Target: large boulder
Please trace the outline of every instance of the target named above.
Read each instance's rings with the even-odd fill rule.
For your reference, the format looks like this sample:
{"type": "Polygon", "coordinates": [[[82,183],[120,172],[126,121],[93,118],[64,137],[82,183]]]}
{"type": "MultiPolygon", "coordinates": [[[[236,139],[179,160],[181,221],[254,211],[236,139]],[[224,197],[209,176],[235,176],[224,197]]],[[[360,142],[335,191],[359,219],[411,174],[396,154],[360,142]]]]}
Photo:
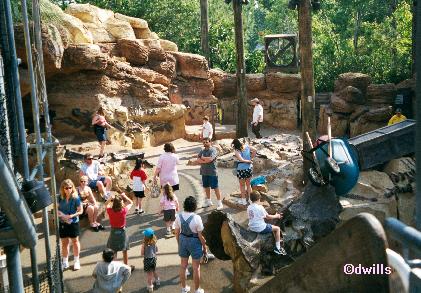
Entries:
{"type": "Polygon", "coordinates": [[[218,100],[215,96],[211,95],[206,97],[190,96],[182,96],[182,102],[187,108],[185,116],[185,120],[187,125],[195,125],[203,123],[203,116],[207,115],[209,118],[212,114],[212,110],[209,104],[217,104],[218,100]]]}
{"type": "Polygon", "coordinates": [[[372,84],[368,86],[367,93],[367,101],[368,105],[392,105],[396,96],[397,91],[395,85],[391,83],[387,83],[389,84],[372,84]]]}
{"type": "Polygon", "coordinates": [[[349,103],[345,100],[335,94],[333,94],[331,98],[331,102],[330,106],[332,110],[336,113],[350,114],[351,113],[354,111],[354,105],[349,103]]]}
{"type": "Polygon", "coordinates": [[[81,44],[77,45],[71,45],[65,50],[63,60],[63,71],[68,73],[77,71],[86,70],[104,71],[107,66],[107,62],[109,59],[108,55],[101,53],[100,46],[93,44],[81,44]]]}
{"type": "Polygon", "coordinates": [[[365,98],[360,90],[352,86],[347,86],[339,92],[334,95],[338,97],[349,103],[354,104],[365,104],[366,101],[365,98]]]}
{"type": "Polygon", "coordinates": [[[246,87],[248,91],[261,91],[266,89],[266,85],[265,76],[264,74],[246,74],[245,78],[246,82],[246,87]]]}
{"type": "Polygon", "coordinates": [[[213,94],[219,98],[222,97],[228,97],[235,96],[237,91],[236,86],[237,82],[236,81],[236,75],[227,73],[219,69],[211,69],[210,71],[209,69],[210,77],[213,81],[214,85],[214,90],[213,94]]]}
{"type": "Polygon", "coordinates": [[[120,20],[115,18],[111,18],[105,23],[105,27],[107,31],[114,39],[114,40],[125,39],[136,39],[136,37],[132,28],[130,24],[126,21],[120,20]]]}
{"type": "Polygon", "coordinates": [[[83,22],[79,19],[71,15],[63,13],[61,17],[61,25],[68,31],[69,35],[70,43],[77,44],[89,43],[93,43],[93,37],[91,32],[85,27],[83,22]]]}
{"type": "Polygon", "coordinates": [[[277,92],[285,93],[296,92],[300,92],[301,90],[301,76],[298,74],[289,74],[278,72],[274,73],[269,73],[265,75],[266,84],[268,89],[277,92]]]}
{"type": "Polygon", "coordinates": [[[145,20],[138,18],[127,16],[119,13],[115,13],[114,16],[117,19],[130,23],[131,27],[133,28],[140,29],[144,29],[148,28],[148,24],[145,20]]]}
{"type": "Polygon", "coordinates": [[[177,72],[180,72],[181,76],[189,78],[197,78],[206,79],[210,78],[208,65],[206,58],[202,56],[195,54],[186,53],[180,52],[172,52],[172,55],[176,58],[177,64],[177,72]]]}
{"type": "Polygon", "coordinates": [[[149,28],[133,28],[133,30],[137,39],[151,39],[152,33],[149,28]]]}
{"type": "Polygon", "coordinates": [[[206,97],[211,96],[213,91],[214,87],[212,79],[203,79],[193,78],[187,79],[181,78],[177,78],[172,82],[178,87],[178,91],[180,95],[185,96],[195,96],[206,97]]]}
{"type": "Polygon", "coordinates": [[[392,196],[394,191],[395,187],[388,174],[383,172],[373,170],[371,171],[361,171],[357,183],[354,187],[349,193],[351,195],[355,197],[376,201],[377,200],[387,198],[392,196]]]}
{"type": "Polygon", "coordinates": [[[178,48],[177,44],[171,41],[167,40],[160,39],[159,41],[161,46],[165,51],[178,52],[178,48]]]}
{"type": "Polygon", "coordinates": [[[354,73],[350,72],[348,73],[344,73],[339,75],[338,79],[335,82],[334,90],[335,92],[339,92],[340,91],[348,86],[352,86],[360,90],[363,95],[365,96],[367,91],[367,87],[371,84],[371,77],[368,75],[361,73],[354,73]]]}
{"type": "Polygon", "coordinates": [[[339,137],[343,136],[347,133],[348,129],[349,120],[347,115],[337,113],[333,113],[331,109],[327,106],[323,105],[320,110],[318,129],[319,134],[322,135],[327,134],[328,117],[331,117],[331,122],[332,136],[339,137]]]}
{"type": "Polygon", "coordinates": [[[166,58],[165,61],[161,61],[155,60],[152,59],[148,61],[147,66],[151,69],[165,76],[170,79],[172,79],[176,77],[176,60],[172,54],[166,53],[165,54],[166,58]]]}
{"type": "Polygon", "coordinates": [[[354,121],[350,122],[350,137],[353,137],[379,128],[385,126],[385,123],[381,122],[368,121],[363,115],[354,121]]]}
{"type": "Polygon", "coordinates": [[[364,115],[364,119],[365,117],[368,121],[375,122],[380,122],[385,124],[383,125],[386,125],[388,120],[390,119],[392,115],[391,108],[389,107],[380,107],[382,108],[377,108],[371,109],[366,113],[364,115]]]}
{"type": "Polygon", "coordinates": [[[141,68],[135,67],[137,68],[133,68],[133,73],[137,76],[143,79],[149,83],[158,84],[160,84],[168,87],[170,84],[170,79],[163,75],[155,71],[145,68],[141,68]]]}
{"type": "Polygon", "coordinates": [[[147,63],[149,55],[149,48],[141,44],[138,40],[125,39],[122,39],[118,40],[118,46],[121,56],[125,57],[127,61],[134,65],[144,65],[147,63]]]}
{"type": "Polygon", "coordinates": [[[80,4],[72,3],[66,8],[65,12],[68,14],[80,19],[81,20],[86,23],[90,23],[99,24],[105,23],[108,19],[114,17],[114,13],[112,11],[108,10],[101,9],[93,5],[87,4],[80,4]]]}

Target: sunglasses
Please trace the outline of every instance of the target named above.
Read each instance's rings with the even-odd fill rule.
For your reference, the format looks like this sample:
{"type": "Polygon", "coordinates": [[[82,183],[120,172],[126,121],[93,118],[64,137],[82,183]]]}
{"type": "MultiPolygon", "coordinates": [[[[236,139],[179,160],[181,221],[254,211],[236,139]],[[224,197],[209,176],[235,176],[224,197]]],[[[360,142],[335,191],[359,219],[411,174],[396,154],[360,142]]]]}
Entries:
{"type": "Polygon", "coordinates": [[[64,187],[64,190],[69,190],[73,189],[73,187],[64,187]]]}
{"type": "Polygon", "coordinates": [[[85,160],[93,160],[93,158],[88,158],[85,160]]]}
{"type": "Polygon", "coordinates": [[[80,183],[86,183],[88,181],[82,181],[81,179],[80,183]]]}

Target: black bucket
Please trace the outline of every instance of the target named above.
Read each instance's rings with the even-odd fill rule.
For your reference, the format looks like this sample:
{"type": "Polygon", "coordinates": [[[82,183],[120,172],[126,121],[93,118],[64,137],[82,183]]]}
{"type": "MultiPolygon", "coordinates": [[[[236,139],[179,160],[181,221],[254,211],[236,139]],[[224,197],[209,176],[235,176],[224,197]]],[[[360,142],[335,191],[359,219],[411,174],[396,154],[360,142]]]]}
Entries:
{"type": "Polygon", "coordinates": [[[50,194],[44,183],[36,180],[28,181],[22,184],[22,192],[25,199],[32,213],[37,212],[50,205],[52,202],[50,194]]]}

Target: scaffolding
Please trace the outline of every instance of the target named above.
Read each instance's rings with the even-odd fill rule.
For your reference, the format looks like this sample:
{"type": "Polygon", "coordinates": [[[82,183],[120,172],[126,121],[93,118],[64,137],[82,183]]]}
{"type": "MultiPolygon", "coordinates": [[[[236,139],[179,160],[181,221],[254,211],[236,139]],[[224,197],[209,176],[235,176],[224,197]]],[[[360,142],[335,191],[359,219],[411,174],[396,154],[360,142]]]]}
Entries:
{"type": "Polygon", "coordinates": [[[10,220],[10,227],[0,227],[0,247],[4,248],[6,255],[9,286],[0,290],[15,293],[27,291],[40,292],[40,279],[46,279],[48,284],[42,286],[42,292],[64,292],[63,288],[57,210],[57,194],[54,165],[55,146],[59,143],[52,138],[45,79],[41,33],[40,6],[38,0],[32,0],[32,17],[29,23],[28,8],[26,0],[21,0],[21,10],[28,70],[31,89],[31,103],[35,142],[28,143],[26,134],[18,68],[19,62],[16,52],[10,0],[0,0],[0,61],[0,89],[0,141],[1,145],[0,168],[0,179],[13,175],[11,184],[4,187],[0,191],[0,209],[3,209],[10,220]],[[47,208],[42,208],[42,227],[45,245],[45,259],[46,267],[44,273],[39,273],[39,263],[35,247],[37,239],[31,213],[26,219],[29,210],[20,191],[22,183],[34,180],[41,182],[45,185],[46,181],[44,165],[49,176],[49,190],[53,203],[53,223],[56,236],[55,249],[51,250],[50,243],[49,221],[47,208]],[[31,258],[31,290],[25,290],[19,253],[19,244],[30,248],[31,258]],[[16,204],[16,213],[21,215],[26,222],[19,227],[8,212],[8,208],[5,204],[5,197],[14,197],[16,204]],[[36,154],[36,164],[31,170],[28,153],[29,149],[34,149],[36,154]],[[41,134],[40,116],[44,117],[45,127],[45,134],[41,134]],[[5,193],[5,188],[9,188],[10,195],[5,193]]]}

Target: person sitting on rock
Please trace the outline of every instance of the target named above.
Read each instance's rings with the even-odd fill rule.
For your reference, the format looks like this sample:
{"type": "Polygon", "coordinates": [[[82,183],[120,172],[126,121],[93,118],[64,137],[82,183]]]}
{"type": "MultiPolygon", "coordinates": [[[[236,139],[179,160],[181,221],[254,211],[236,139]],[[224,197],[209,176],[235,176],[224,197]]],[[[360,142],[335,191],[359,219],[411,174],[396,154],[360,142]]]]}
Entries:
{"type": "Polygon", "coordinates": [[[213,134],[213,129],[212,125],[209,121],[209,117],[204,115],[203,120],[202,130],[199,136],[200,141],[201,140],[204,138],[208,138],[211,140],[212,140],[213,134]]]}
{"type": "Polygon", "coordinates": [[[388,126],[391,125],[401,122],[407,119],[407,117],[406,116],[402,114],[402,112],[400,108],[397,108],[395,111],[395,115],[393,115],[390,119],[388,123],[388,126]]]}
{"type": "Polygon", "coordinates": [[[80,185],[76,189],[82,203],[83,207],[83,211],[82,215],[87,215],[89,220],[90,226],[93,231],[97,232],[105,229],[97,220],[98,214],[98,206],[92,192],[91,187],[87,186],[88,182],[88,177],[83,175],[80,179],[80,185]]]}
{"type": "Polygon", "coordinates": [[[92,154],[86,153],[84,159],[84,163],[81,167],[79,175],[80,177],[84,176],[88,176],[88,186],[93,190],[98,190],[101,196],[105,200],[107,200],[110,194],[111,189],[112,185],[112,179],[108,176],[103,176],[100,167],[100,163],[96,160],[94,160],[92,154]]]}
{"type": "Polygon", "coordinates": [[[269,215],[263,207],[263,206],[259,204],[260,198],[260,193],[256,191],[252,191],[250,195],[250,199],[252,203],[248,206],[247,211],[249,222],[248,226],[251,231],[256,232],[261,234],[274,233],[276,248],[275,246],[274,252],[279,255],[286,255],[285,250],[281,246],[281,232],[280,227],[274,225],[268,224],[263,220],[268,219],[281,219],[282,214],[277,213],[274,215],[269,215]]]}

